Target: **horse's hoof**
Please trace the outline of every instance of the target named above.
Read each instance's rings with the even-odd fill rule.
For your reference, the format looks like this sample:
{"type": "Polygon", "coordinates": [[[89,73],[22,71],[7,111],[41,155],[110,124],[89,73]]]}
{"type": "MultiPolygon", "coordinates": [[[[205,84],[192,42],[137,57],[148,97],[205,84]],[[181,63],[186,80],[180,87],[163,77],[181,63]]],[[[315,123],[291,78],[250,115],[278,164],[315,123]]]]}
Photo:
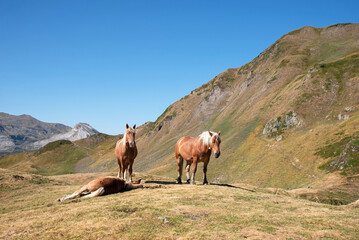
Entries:
{"type": "Polygon", "coordinates": [[[178,184],[182,184],[182,182],[180,178],[178,178],[176,179],[177,183],[178,184]]]}
{"type": "Polygon", "coordinates": [[[192,185],[196,185],[196,182],[195,181],[191,181],[190,184],[192,185]]]}
{"type": "Polygon", "coordinates": [[[203,185],[208,185],[208,182],[203,182],[203,185]]]}
{"type": "Polygon", "coordinates": [[[189,183],[190,185],[190,179],[189,179],[186,181],[188,185],[189,183]]]}

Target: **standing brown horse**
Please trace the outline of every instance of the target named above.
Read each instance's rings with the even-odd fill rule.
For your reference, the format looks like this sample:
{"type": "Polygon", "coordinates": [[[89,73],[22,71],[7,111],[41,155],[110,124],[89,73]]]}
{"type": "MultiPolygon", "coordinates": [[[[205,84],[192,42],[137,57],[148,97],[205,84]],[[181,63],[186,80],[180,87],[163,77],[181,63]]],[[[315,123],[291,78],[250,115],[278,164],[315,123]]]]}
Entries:
{"type": "Polygon", "coordinates": [[[206,176],[207,168],[212,150],[213,150],[216,158],[220,157],[220,146],[221,140],[220,135],[220,131],[217,133],[209,131],[206,131],[201,134],[195,138],[191,137],[183,137],[178,140],[175,147],[175,155],[177,160],[177,164],[178,176],[177,181],[180,185],[182,183],[181,179],[183,164],[183,159],[187,160],[186,161],[186,167],[187,183],[195,184],[195,176],[198,162],[203,162],[204,164],[203,170],[204,176],[203,184],[208,184],[206,176]],[[191,180],[189,175],[190,167],[193,162],[193,172],[191,180]]]}
{"type": "Polygon", "coordinates": [[[126,126],[125,132],[123,138],[116,143],[115,153],[119,167],[118,177],[121,177],[121,173],[122,173],[123,179],[126,180],[126,171],[128,168],[129,174],[129,181],[132,182],[132,175],[134,159],[136,158],[137,154],[137,149],[135,141],[135,131],[136,125],[132,126],[134,127],[129,127],[127,123],[126,126]]]}
{"type": "Polygon", "coordinates": [[[79,190],[70,195],[66,195],[61,198],[57,199],[57,201],[61,201],[61,202],[69,199],[73,199],[79,197],[87,198],[116,193],[124,191],[126,191],[138,188],[142,188],[144,187],[140,184],[141,180],[141,179],[135,182],[137,183],[126,183],[125,180],[121,179],[117,177],[102,177],[94,180],[90,182],[79,190]]]}

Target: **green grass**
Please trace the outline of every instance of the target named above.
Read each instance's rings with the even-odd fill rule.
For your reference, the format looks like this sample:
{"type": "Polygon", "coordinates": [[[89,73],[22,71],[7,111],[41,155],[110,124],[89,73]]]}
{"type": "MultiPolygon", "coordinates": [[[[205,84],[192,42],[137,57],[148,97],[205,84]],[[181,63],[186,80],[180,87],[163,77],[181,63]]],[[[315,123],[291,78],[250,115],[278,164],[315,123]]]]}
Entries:
{"type": "Polygon", "coordinates": [[[296,101],[296,106],[299,106],[313,99],[314,97],[319,96],[320,96],[320,94],[316,92],[304,92],[296,101]]]}
{"type": "Polygon", "coordinates": [[[273,82],[277,79],[276,75],[272,76],[271,79],[266,83],[270,83],[273,82]]]}
{"type": "Polygon", "coordinates": [[[359,54],[354,54],[332,62],[329,62],[324,64],[320,64],[318,69],[319,69],[318,73],[321,77],[321,78],[325,79],[325,86],[328,91],[333,83],[333,79],[338,85],[338,90],[337,90],[339,94],[343,93],[344,89],[344,74],[347,74],[346,78],[351,77],[358,76],[359,74],[359,70],[357,66],[359,65],[359,54]]]}
{"type": "Polygon", "coordinates": [[[54,150],[59,147],[63,145],[73,145],[73,143],[71,141],[67,140],[60,140],[53,142],[49,143],[43,147],[36,151],[34,153],[35,156],[38,156],[43,153],[54,150]]]}
{"type": "Polygon", "coordinates": [[[326,159],[330,157],[330,160],[324,164],[319,167],[320,169],[330,171],[341,171],[341,174],[346,175],[353,175],[359,173],[359,134],[354,134],[356,135],[350,136],[344,137],[344,138],[336,142],[327,145],[319,149],[316,154],[326,159]]]}

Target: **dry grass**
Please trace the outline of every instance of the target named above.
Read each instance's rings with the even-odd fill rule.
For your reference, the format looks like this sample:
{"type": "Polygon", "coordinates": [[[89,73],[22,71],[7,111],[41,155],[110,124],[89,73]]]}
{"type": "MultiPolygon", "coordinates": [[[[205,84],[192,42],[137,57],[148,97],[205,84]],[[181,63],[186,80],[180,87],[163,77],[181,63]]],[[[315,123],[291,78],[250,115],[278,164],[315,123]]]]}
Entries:
{"type": "Polygon", "coordinates": [[[56,203],[55,199],[65,194],[71,193],[76,190],[90,179],[107,174],[80,174],[57,176],[47,178],[34,175],[23,174],[2,170],[0,174],[1,179],[0,198],[0,220],[2,224],[0,228],[0,239],[7,239],[159,239],[238,239],[242,238],[257,239],[309,239],[313,238],[340,239],[359,239],[359,209],[346,206],[334,206],[316,203],[305,200],[292,198],[288,196],[269,193],[264,189],[256,189],[255,193],[240,188],[211,185],[206,186],[176,185],[167,179],[144,175],[138,176],[152,183],[144,183],[148,188],[90,199],[75,200],[63,203],[56,203]],[[164,217],[169,221],[165,223],[160,217],[164,217]]]}

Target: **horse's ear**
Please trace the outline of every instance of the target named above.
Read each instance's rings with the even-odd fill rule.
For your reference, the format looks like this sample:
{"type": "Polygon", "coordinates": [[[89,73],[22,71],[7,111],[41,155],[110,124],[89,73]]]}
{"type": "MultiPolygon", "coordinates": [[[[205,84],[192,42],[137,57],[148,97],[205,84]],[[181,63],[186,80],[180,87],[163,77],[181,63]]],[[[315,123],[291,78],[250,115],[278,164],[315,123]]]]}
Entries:
{"type": "Polygon", "coordinates": [[[134,130],[136,127],[136,123],[133,127],[134,130]]]}
{"type": "Polygon", "coordinates": [[[126,129],[130,128],[129,127],[127,123],[126,125],[126,129]]]}
{"type": "Polygon", "coordinates": [[[209,131],[208,131],[210,136],[212,137],[214,135],[209,131]]]}
{"type": "Polygon", "coordinates": [[[221,131],[219,131],[218,134],[219,136],[221,133],[221,131]]]}

